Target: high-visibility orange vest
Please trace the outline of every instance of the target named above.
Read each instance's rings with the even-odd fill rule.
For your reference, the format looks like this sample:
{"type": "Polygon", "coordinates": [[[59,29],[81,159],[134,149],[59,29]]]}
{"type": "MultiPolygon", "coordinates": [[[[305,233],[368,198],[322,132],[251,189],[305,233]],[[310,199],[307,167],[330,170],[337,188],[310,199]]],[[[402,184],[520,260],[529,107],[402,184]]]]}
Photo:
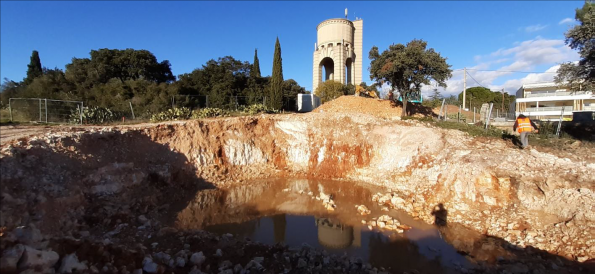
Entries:
{"type": "Polygon", "coordinates": [[[517,118],[517,123],[518,125],[517,130],[519,133],[526,132],[531,132],[533,127],[532,126],[529,118],[517,118]]]}

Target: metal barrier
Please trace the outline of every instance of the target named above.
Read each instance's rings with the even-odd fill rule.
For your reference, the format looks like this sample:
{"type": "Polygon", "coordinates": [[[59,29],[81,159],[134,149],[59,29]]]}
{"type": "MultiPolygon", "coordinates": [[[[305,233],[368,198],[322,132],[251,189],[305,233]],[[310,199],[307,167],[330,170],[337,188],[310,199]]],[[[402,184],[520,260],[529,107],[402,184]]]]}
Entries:
{"type": "Polygon", "coordinates": [[[27,122],[50,123],[75,123],[80,124],[82,121],[82,116],[83,102],[79,101],[58,100],[42,98],[9,98],[9,110],[11,122],[27,122]]]}

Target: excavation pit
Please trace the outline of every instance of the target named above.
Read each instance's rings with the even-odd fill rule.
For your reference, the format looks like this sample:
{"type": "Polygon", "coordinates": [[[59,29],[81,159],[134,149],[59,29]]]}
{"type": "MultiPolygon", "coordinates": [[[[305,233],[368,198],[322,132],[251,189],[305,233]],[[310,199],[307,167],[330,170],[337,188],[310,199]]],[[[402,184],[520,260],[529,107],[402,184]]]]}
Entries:
{"type": "Polygon", "coordinates": [[[502,140],[473,138],[462,132],[434,128],[421,122],[385,119],[363,114],[312,113],[303,115],[255,116],[118,127],[64,128],[2,144],[0,162],[2,196],[0,225],[2,234],[0,250],[13,268],[2,268],[2,273],[15,273],[31,268],[60,270],[61,264],[78,261],[93,272],[131,272],[144,268],[181,273],[197,270],[208,273],[239,267],[258,273],[304,272],[365,273],[373,269],[427,273],[452,272],[524,272],[525,268],[543,273],[572,273],[590,270],[595,254],[595,188],[595,160],[591,149],[556,153],[532,149],[519,150],[502,140]],[[332,228],[348,232],[339,245],[326,241],[318,229],[332,228]],[[40,252],[48,261],[25,261],[40,252]],[[320,264],[328,254],[329,264],[320,264]]]}

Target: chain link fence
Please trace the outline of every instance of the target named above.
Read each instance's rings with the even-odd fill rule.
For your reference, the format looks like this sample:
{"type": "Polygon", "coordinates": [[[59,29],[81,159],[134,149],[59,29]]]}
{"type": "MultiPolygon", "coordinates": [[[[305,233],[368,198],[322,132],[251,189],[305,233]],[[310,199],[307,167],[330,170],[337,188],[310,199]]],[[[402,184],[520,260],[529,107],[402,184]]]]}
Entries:
{"type": "Polygon", "coordinates": [[[50,123],[69,123],[80,124],[82,120],[82,116],[83,102],[77,101],[58,100],[42,98],[9,98],[9,113],[11,122],[27,122],[50,123]]]}

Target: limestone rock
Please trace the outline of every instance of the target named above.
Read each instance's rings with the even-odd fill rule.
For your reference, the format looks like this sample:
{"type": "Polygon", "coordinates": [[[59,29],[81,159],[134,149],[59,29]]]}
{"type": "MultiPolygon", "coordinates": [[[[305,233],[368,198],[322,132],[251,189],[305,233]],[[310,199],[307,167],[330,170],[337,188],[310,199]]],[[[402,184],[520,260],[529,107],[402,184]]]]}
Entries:
{"type": "Polygon", "coordinates": [[[40,251],[26,245],[21,259],[17,267],[22,270],[29,269],[47,269],[53,267],[59,259],[58,253],[51,251],[40,251]]]}
{"type": "Polygon", "coordinates": [[[145,257],[143,261],[143,270],[148,273],[157,273],[158,267],[158,265],[154,262],[153,262],[152,258],[149,257],[145,257]]]}
{"type": "Polygon", "coordinates": [[[217,249],[215,254],[214,255],[218,257],[222,257],[223,255],[223,253],[221,249],[217,249]]]}
{"type": "Polygon", "coordinates": [[[184,258],[178,257],[176,259],[176,266],[182,268],[186,265],[186,262],[184,258]]]}
{"type": "Polygon", "coordinates": [[[357,206],[357,211],[362,215],[367,215],[371,213],[371,211],[364,205],[361,205],[357,206]]]}
{"type": "Polygon", "coordinates": [[[79,271],[83,271],[88,269],[87,265],[83,262],[79,262],[78,258],[75,253],[71,253],[73,254],[66,255],[62,260],[59,270],[60,273],[72,273],[73,271],[74,270],[79,271]]]}
{"type": "Polygon", "coordinates": [[[303,258],[299,258],[298,260],[297,267],[299,268],[303,268],[307,266],[307,263],[303,258]]]}
{"type": "Polygon", "coordinates": [[[17,273],[17,264],[21,257],[25,249],[25,245],[19,244],[11,248],[4,250],[0,259],[0,273],[17,273]]]}
{"type": "Polygon", "coordinates": [[[202,250],[201,252],[195,253],[191,255],[190,261],[193,265],[197,266],[201,266],[206,260],[206,257],[204,256],[202,250]]]}

